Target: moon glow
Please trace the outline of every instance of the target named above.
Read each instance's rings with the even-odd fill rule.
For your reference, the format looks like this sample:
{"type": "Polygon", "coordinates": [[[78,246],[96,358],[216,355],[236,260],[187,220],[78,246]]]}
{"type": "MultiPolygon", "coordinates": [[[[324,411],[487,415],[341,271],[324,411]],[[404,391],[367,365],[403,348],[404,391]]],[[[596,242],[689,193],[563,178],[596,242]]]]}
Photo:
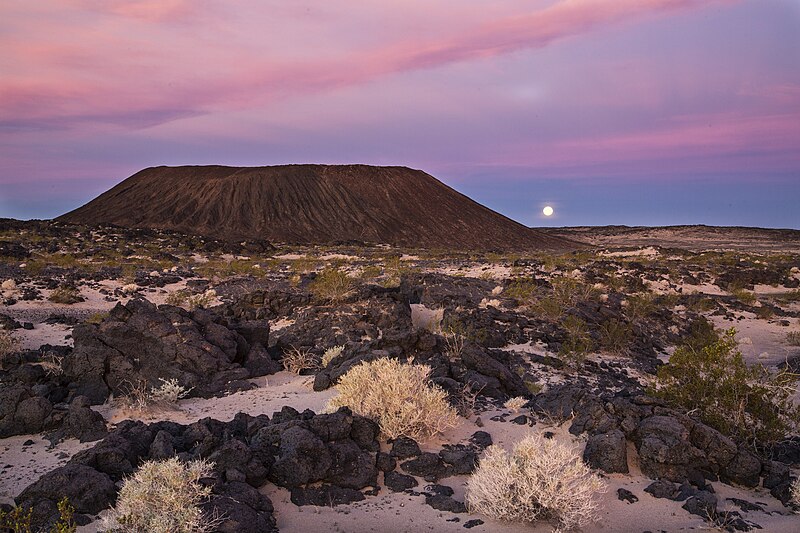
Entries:
{"type": "Polygon", "coordinates": [[[545,215],[543,216],[549,217],[553,215],[554,211],[554,209],[550,206],[548,205],[543,208],[542,213],[545,215]]]}

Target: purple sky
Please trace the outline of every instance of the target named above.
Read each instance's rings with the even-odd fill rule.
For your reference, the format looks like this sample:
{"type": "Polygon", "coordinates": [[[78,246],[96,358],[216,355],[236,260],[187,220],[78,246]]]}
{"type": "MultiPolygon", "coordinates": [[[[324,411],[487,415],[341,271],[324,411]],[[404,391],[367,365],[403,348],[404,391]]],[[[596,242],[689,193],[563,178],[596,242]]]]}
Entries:
{"type": "Polygon", "coordinates": [[[796,0],[351,0],[323,1],[279,0],[2,0],[0,16],[0,216],[48,218],[76,207],[143,167],[165,164],[263,165],[300,162],[394,164],[420,168],[483,203],[529,225],[708,223],[800,228],[800,2],[796,0]],[[556,207],[556,216],[546,220],[539,215],[544,204],[556,207]]]}

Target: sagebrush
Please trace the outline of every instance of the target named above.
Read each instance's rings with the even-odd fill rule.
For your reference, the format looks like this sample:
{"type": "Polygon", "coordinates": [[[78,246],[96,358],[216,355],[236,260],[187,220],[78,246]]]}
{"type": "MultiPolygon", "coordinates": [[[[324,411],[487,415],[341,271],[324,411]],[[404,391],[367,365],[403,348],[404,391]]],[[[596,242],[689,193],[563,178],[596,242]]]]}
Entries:
{"type": "Polygon", "coordinates": [[[216,520],[202,511],[199,506],[209,495],[212,489],[201,484],[200,479],[211,476],[213,464],[202,459],[185,463],[174,457],[161,461],[148,461],[142,464],[132,476],[124,480],[116,505],[109,516],[108,531],[123,533],[146,532],[159,533],[202,533],[214,530],[216,526],[216,520]]]}
{"type": "Polygon", "coordinates": [[[448,402],[446,392],[427,381],[432,369],[425,365],[405,364],[393,359],[382,358],[371,362],[364,362],[354,367],[343,376],[336,387],[339,394],[329,402],[328,409],[334,410],[342,406],[348,406],[356,413],[377,420],[382,432],[387,438],[406,436],[418,440],[424,440],[458,424],[458,415],[448,402]]]}
{"type": "Polygon", "coordinates": [[[316,298],[323,301],[336,302],[343,300],[351,294],[353,290],[353,279],[349,277],[347,273],[341,270],[332,267],[325,269],[318,273],[314,280],[310,283],[309,288],[316,298]]]}
{"type": "Polygon", "coordinates": [[[554,520],[559,528],[570,529],[582,527],[596,519],[598,506],[596,496],[605,490],[604,482],[585,465],[580,454],[573,448],[559,443],[554,439],[546,439],[536,434],[532,434],[515,444],[511,453],[496,445],[489,446],[466,486],[466,502],[471,512],[482,514],[498,520],[533,523],[538,520],[554,520]]]}

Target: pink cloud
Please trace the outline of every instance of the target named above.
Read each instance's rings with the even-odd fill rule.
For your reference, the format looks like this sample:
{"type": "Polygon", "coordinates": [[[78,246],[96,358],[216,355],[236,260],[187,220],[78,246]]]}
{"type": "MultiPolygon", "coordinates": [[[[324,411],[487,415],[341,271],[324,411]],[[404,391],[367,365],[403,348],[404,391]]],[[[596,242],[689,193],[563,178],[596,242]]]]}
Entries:
{"type": "Polygon", "coordinates": [[[246,42],[234,35],[229,43],[215,37],[216,25],[193,27],[188,34],[170,28],[169,24],[201,11],[208,4],[186,0],[157,1],[79,0],[76,4],[92,12],[108,13],[134,19],[139,26],[124,26],[92,19],[78,46],[72,43],[64,50],[64,20],[50,17],[37,29],[45,42],[33,45],[24,32],[0,39],[0,46],[17,51],[30,62],[12,64],[0,84],[0,121],[10,125],[31,118],[65,125],[71,123],[106,122],[130,125],[131,115],[140,112],[153,118],[145,124],[196,113],[269,105],[282,98],[364,83],[384,76],[506,54],[519,50],[543,47],[555,41],[646,16],[657,16],[732,0],[563,0],[530,14],[508,17],[466,30],[456,36],[427,40],[413,39],[380,45],[376,50],[360,49],[335,52],[322,60],[313,58],[321,53],[313,49],[311,59],[295,58],[285,63],[281,58],[282,44],[265,41],[246,42]],[[197,32],[210,31],[209,37],[197,38],[197,32]]]}

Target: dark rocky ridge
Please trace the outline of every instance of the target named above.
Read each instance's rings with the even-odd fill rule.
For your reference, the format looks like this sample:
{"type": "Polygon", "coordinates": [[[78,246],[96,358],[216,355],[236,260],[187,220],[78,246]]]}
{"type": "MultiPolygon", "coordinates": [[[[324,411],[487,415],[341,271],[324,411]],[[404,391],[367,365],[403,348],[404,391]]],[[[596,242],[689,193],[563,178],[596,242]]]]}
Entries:
{"type": "Polygon", "coordinates": [[[381,243],[404,246],[469,250],[562,250],[578,248],[581,244],[525,227],[471,200],[424,172],[403,167],[382,167],[362,165],[286,165],[266,167],[189,166],[149,168],[142,170],[80,208],[61,216],[57,220],[70,223],[111,224],[126,227],[167,229],[228,240],[264,239],[276,242],[303,243],[324,243],[350,241],[381,243]]]}

